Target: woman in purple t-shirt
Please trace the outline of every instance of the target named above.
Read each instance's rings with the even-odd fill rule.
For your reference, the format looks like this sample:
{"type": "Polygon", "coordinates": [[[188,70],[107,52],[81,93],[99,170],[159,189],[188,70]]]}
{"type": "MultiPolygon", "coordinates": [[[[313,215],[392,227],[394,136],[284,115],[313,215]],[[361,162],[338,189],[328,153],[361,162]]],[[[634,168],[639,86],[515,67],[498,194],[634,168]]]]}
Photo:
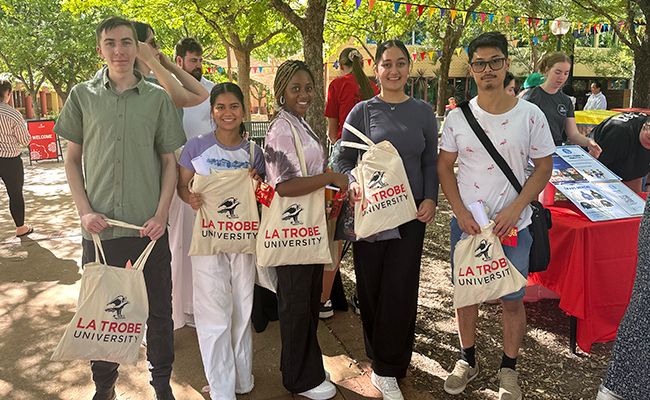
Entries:
{"type": "MultiPolygon", "coordinates": [[[[192,256],[194,312],[196,328],[205,372],[209,385],[211,399],[215,400],[226,396],[234,399],[236,394],[244,394],[253,390],[254,382],[252,372],[252,341],[251,318],[256,267],[255,254],[220,253],[206,256],[192,256]]],[[[179,159],[180,170],[177,191],[180,198],[195,210],[199,209],[204,201],[209,202],[209,198],[203,199],[201,193],[189,193],[188,184],[196,172],[203,174],[208,171],[196,171],[192,161],[202,155],[208,169],[220,170],[249,169],[250,177],[261,181],[260,175],[264,175],[265,168],[261,149],[256,146],[254,164],[250,166],[250,143],[243,139],[244,96],[238,85],[227,82],[213,87],[210,97],[211,113],[218,127],[213,134],[198,136],[187,142],[179,159]]]]}
{"type": "MultiPolygon", "coordinates": [[[[311,71],[303,61],[288,60],[278,68],[274,84],[274,91],[277,101],[277,111],[265,140],[265,153],[267,182],[275,188],[276,194],[285,197],[295,197],[309,194],[329,184],[332,184],[347,192],[348,178],[342,173],[326,172],[327,159],[324,147],[304,118],[314,96],[314,81],[311,71]],[[295,129],[304,151],[307,176],[302,175],[292,128],[295,129]]],[[[322,356],[316,333],[319,319],[320,296],[322,288],[323,264],[276,266],[278,281],[277,294],[282,346],[281,365],[283,384],[288,391],[313,399],[327,399],[335,396],[336,388],[328,381],[323,365],[322,356]]]]}

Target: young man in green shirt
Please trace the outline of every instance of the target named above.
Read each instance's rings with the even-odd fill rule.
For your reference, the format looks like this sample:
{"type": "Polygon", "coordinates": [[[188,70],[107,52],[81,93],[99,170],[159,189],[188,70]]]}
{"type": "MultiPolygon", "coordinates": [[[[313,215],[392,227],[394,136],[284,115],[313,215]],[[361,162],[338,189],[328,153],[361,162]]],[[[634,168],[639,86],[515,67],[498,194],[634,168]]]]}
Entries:
{"type": "MultiPolygon", "coordinates": [[[[132,68],[139,50],[137,36],[131,23],[121,18],[111,17],[101,22],[96,29],[98,54],[106,61],[107,67],[97,78],[74,86],[53,131],[68,140],[65,168],[71,192],[81,220],[83,237],[83,264],[95,259],[94,248],[90,234],[99,234],[106,254],[106,263],[124,267],[129,259],[133,263],[151,240],[158,240],[144,268],[144,274],[149,302],[149,317],[147,321],[147,355],[151,375],[150,382],[159,400],[174,399],[169,383],[174,357],[171,305],[171,257],[166,226],[170,204],[176,180],[176,164],[173,152],[186,141],[182,126],[170,96],[160,87],[144,81],[141,74],[132,68]],[[106,217],[145,227],[142,231],[108,226],[106,217]]],[[[91,367],[96,388],[93,400],[112,400],[116,398],[115,387],[119,364],[102,361],[91,361],[91,367]]]]}

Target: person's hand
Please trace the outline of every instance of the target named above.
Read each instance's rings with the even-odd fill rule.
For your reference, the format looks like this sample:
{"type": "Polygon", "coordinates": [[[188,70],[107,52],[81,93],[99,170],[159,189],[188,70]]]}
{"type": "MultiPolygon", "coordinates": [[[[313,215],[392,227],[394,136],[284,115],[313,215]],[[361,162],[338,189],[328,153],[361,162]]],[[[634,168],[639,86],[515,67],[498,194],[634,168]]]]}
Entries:
{"type": "Polygon", "coordinates": [[[189,203],[193,210],[198,211],[202,206],[202,201],[201,194],[199,193],[191,193],[189,199],[189,203]]]}
{"type": "Polygon", "coordinates": [[[250,168],[249,171],[249,177],[259,182],[263,182],[262,178],[260,177],[255,168],[250,168]]]}
{"type": "Polygon", "coordinates": [[[516,224],[519,220],[521,212],[519,212],[511,206],[501,211],[494,220],[495,226],[492,232],[498,237],[503,237],[507,235],[512,231],[516,224]]]}
{"type": "Polygon", "coordinates": [[[347,175],[342,173],[330,172],[328,172],[331,178],[330,183],[335,186],[339,188],[342,192],[347,192],[348,190],[349,180],[347,175]]]}
{"type": "Polygon", "coordinates": [[[589,154],[597,160],[602,151],[601,147],[592,139],[588,139],[588,142],[589,154]]]}
{"type": "Polygon", "coordinates": [[[359,183],[355,181],[356,182],[352,182],[349,186],[349,195],[350,205],[353,206],[358,202],[361,200],[361,189],[359,183]]]}
{"type": "Polygon", "coordinates": [[[465,209],[464,210],[456,214],[457,221],[459,226],[462,231],[470,235],[480,234],[481,230],[480,227],[469,210],[465,209]]]}
{"type": "Polygon", "coordinates": [[[156,55],[155,53],[155,57],[158,61],[165,69],[170,70],[171,67],[175,65],[171,61],[166,55],[166,54],[158,50],[156,55]]]}
{"type": "Polygon", "coordinates": [[[150,219],[143,225],[144,229],[140,231],[140,237],[148,236],[153,240],[157,240],[164,234],[166,227],[167,217],[156,215],[150,219]]]}
{"type": "Polygon", "coordinates": [[[416,214],[417,219],[421,222],[426,223],[424,224],[429,224],[433,222],[435,218],[436,209],[436,205],[434,201],[430,199],[425,199],[420,205],[416,214]]]}
{"type": "Polygon", "coordinates": [[[139,44],[139,50],[137,56],[138,59],[144,63],[151,69],[152,63],[158,62],[156,56],[159,51],[155,49],[147,43],[141,42],[139,44]]]}
{"type": "Polygon", "coordinates": [[[97,213],[92,212],[81,216],[81,221],[82,225],[86,231],[92,234],[97,234],[101,232],[105,228],[109,226],[104,215],[97,213]]]}

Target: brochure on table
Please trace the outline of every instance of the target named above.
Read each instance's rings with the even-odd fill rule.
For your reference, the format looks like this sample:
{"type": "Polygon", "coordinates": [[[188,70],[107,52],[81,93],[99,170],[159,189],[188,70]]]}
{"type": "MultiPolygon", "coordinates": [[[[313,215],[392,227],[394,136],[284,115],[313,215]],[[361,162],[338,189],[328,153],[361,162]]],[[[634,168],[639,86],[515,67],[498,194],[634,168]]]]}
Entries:
{"type": "Polygon", "coordinates": [[[571,201],[592,221],[599,221],[637,217],[642,216],[645,205],[645,201],[620,181],[620,178],[578,146],[563,146],[558,148],[553,155],[553,171],[551,179],[551,183],[571,201]]]}

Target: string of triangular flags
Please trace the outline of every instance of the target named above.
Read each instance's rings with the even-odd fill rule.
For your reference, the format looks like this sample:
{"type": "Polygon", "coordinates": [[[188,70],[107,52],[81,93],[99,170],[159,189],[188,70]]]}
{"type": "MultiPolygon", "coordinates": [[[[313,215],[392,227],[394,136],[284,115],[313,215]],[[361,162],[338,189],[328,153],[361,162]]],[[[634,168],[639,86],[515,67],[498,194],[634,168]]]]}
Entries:
{"type": "MultiPolygon", "coordinates": [[[[378,0],[393,3],[396,16],[403,4],[407,18],[413,10],[417,10],[418,19],[427,14],[427,10],[429,18],[433,18],[434,14],[442,19],[447,12],[451,17],[452,23],[457,17],[467,21],[471,18],[472,23],[477,23],[476,20],[479,19],[482,26],[487,21],[490,25],[500,20],[505,22],[506,26],[510,25],[511,20],[514,27],[519,23],[530,30],[537,28],[541,28],[553,21],[545,18],[530,18],[526,16],[514,16],[492,13],[474,12],[409,3],[405,3],[388,0],[378,0]]],[[[568,21],[572,23],[571,31],[582,31],[589,34],[612,32],[614,29],[611,24],[605,23],[568,21]]],[[[629,28],[625,22],[617,22],[618,28],[624,32],[629,28]]],[[[377,0],[368,0],[369,13],[372,10],[377,0]]],[[[645,30],[645,24],[635,23],[634,26],[635,29],[640,26],[645,30]]],[[[355,0],[356,6],[355,10],[360,7],[362,0],[355,0]]],[[[343,0],[344,8],[347,0],[343,0]]]]}

